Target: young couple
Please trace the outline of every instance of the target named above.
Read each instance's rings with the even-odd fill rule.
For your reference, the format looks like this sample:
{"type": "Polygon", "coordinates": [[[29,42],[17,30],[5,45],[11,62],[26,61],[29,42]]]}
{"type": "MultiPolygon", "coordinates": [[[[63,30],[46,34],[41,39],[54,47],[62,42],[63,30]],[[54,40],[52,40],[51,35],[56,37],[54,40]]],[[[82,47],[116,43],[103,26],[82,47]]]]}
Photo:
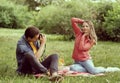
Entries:
{"type": "MultiPolygon", "coordinates": [[[[17,63],[18,67],[17,72],[24,74],[32,74],[43,73],[49,76],[50,76],[50,80],[54,80],[62,78],[59,74],[58,76],[58,55],[56,54],[52,54],[45,59],[44,61],[40,62],[39,59],[43,53],[46,41],[46,36],[44,35],[40,35],[39,29],[33,26],[31,26],[26,29],[24,34],[18,42],[17,44],[16,53],[17,63]]],[[[92,61],[91,57],[89,53],[89,51],[93,46],[93,45],[97,44],[97,37],[94,28],[93,23],[90,21],[85,21],[78,18],[72,18],[71,20],[74,33],[75,33],[75,41],[73,53],[72,58],[73,58],[75,62],[70,68],[70,70],[82,72],[88,72],[92,74],[97,74],[105,71],[105,69],[103,68],[98,68],[94,67],[94,65],[92,61]],[[77,26],[80,24],[83,26],[81,27],[77,26]]]]}

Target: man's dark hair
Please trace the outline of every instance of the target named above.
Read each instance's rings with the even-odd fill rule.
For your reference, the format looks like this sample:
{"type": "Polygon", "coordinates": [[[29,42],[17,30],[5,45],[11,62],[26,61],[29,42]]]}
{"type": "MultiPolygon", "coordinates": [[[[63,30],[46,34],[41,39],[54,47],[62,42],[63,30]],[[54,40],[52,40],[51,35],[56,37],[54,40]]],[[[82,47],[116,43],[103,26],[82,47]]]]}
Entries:
{"type": "Polygon", "coordinates": [[[40,33],[38,28],[34,27],[35,26],[32,26],[28,27],[25,31],[25,37],[28,38],[28,37],[32,38],[36,35],[40,33]]]}

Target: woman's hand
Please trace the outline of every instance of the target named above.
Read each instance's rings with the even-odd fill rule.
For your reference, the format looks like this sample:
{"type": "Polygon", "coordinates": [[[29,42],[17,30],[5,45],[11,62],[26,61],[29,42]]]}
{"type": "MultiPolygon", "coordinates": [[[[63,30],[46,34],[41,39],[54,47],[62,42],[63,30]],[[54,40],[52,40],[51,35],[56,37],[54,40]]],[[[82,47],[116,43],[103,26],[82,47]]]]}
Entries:
{"type": "Polygon", "coordinates": [[[83,36],[85,37],[90,35],[88,33],[84,33],[83,36]]]}

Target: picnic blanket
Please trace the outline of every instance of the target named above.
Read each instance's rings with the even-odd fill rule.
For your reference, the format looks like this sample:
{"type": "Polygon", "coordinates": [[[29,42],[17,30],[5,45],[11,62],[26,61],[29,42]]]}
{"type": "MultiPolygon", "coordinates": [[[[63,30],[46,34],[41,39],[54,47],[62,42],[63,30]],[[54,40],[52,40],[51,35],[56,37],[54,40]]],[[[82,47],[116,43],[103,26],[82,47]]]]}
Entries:
{"type": "Polygon", "coordinates": [[[103,73],[97,74],[93,75],[95,74],[86,73],[88,72],[83,72],[71,71],[69,66],[64,66],[63,68],[59,69],[58,74],[65,76],[89,76],[87,77],[92,76],[100,76],[105,75],[103,73]]]}
{"type": "Polygon", "coordinates": [[[103,76],[104,74],[103,73],[97,74],[93,75],[95,74],[85,73],[87,72],[80,72],[72,71],[68,70],[70,71],[58,71],[59,76],[60,75],[67,76],[84,76],[88,77],[95,76],[103,76]]]}
{"type": "MultiPolygon", "coordinates": [[[[83,76],[88,77],[99,76],[103,76],[106,75],[102,73],[98,74],[93,75],[95,74],[93,74],[82,72],[69,71],[58,71],[58,74],[64,76],[69,76],[67,77],[72,76],[83,76]]],[[[37,78],[44,77],[47,75],[41,74],[35,74],[34,76],[37,78]]]]}
{"type": "MultiPolygon", "coordinates": [[[[97,76],[101,76],[106,75],[102,73],[98,74],[94,74],[96,75],[84,72],[80,72],[72,71],[69,69],[69,66],[64,67],[66,66],[62,67],[64,68],[59,69],[58,74],[64,76],[83,76],[90,77],[97,76]]],[[[37,78],[41,77],[45,77],[45,75],[43,74],[35,74],[34,76],[37,78]]]]}

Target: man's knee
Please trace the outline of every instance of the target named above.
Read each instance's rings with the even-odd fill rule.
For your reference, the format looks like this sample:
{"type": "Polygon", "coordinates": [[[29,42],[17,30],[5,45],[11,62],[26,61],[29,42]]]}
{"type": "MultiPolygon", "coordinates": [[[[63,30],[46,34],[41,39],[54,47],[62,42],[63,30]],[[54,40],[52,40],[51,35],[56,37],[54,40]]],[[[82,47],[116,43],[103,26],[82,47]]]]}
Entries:
{"type": "Polygon", "coordinates": [[[25,59],[32,60],[34,59],[34,55],[33,55],[30,53],[26,53],[24,57],[25,59]]]}
{"type": "Polygon", "coordinates": [[[58,59],[59,58],[57,54],[53,54],[51,55],[52,59],[58,59]]]}

